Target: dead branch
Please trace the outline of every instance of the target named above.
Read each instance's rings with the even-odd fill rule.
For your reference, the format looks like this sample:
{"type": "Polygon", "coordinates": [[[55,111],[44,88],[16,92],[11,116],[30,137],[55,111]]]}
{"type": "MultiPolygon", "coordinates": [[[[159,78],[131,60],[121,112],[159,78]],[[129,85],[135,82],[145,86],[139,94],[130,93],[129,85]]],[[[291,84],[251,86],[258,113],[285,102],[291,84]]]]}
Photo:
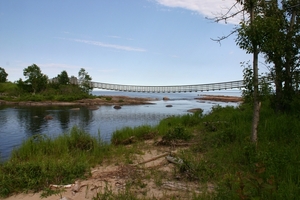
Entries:
{"type": "Polygon", "coordinates": [[[152,158],[147,160],[133,165],[134,166],[135,166],[147,163],[158,159],[162,157],[166,156],[170,154],[170,152],[166,153],[165,153],[152,158]]]}
{"type": "Polygon", "coordinates": [[[221,46],[221,41],[228,38],[232,35],[238,31],[238,29],[236,29],[234,30],[227,35],[226,36],[218,37],[218,39],[209,38],[212,40],[219,43],[221,46]]]}
{"type": "Polygon", "coordinates": [[[235,3],[229,8],[225,14],[221,14],[221,16],[220,17],[210,18],[206,18],[208,19],[218,23],[218,22],[223,21],[227,24],[228,19],[232,18],[241,13],[245,10],[243,9],[242,9],[239,11],[235,12],[231,14],[230,14],[234,8],[238,8],[235,6],[240,3],[237,2],[235,3]]]}

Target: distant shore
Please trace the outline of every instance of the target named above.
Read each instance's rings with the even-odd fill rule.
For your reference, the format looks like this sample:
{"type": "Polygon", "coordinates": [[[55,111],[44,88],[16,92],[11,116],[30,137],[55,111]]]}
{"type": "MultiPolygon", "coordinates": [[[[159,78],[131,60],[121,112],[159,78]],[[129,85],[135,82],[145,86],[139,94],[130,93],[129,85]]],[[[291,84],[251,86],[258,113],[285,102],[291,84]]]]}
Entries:
{"type": "MultiPolygon", "coordinates": [[[[124,96],[103,96],[98,98],[92,99],[85,99],[79,100],[72,102],[48,101],[8,101],[0,100],[0,105],[25,106],[88,106],[111,105],[135,105],[152,104],[154,103],[150,101],[155,101],[159,99],[151,98],[132,97],[124,96]]],[[[201,100],[217,101],[222,102],[241,102],[243,101],[242,97],[231,96],[213,95],[205,95],[200,97],[197,97],[194,99],[201,100]]]]}
{"type": "Polygon", "coordinates": [[[242,102],[243,100],[243,98],[242,97],[232,96],[215,95],[214,95],[206,95],[199,97],[198,97],[194,99],[203,100],[217,101],[224,102],[242,102]]]}
{"type": "Polygon", "coordinates": [[[149,102],[157,99],[145,98],[132,97],[122,96],[105,96],[101,97],[92,99],[85,99],[79,100],[72,102],[49,101],[21,101],[17,102],[13,101],[8,101],[0,100],[0,105],[4,105],[23,106],[87,106],[108,105],[138,105],[147,104],[151,104],[153,103],[149,102]]]}

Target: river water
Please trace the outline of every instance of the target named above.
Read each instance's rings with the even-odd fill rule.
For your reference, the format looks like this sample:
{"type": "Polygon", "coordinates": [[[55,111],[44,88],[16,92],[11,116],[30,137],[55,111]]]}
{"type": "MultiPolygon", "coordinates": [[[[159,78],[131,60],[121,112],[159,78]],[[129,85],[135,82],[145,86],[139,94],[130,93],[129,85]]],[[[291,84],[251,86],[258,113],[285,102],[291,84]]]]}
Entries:
{"type": "Polygon", "coordinates": [[[2,162],[8,159],[12,150],[20,145],[22,141],[34,135],[43,134],[54,137],[62,133],[68,132],[72,127],[76,126],[96,136],[100,133],[101,138],[105,141],[109,142],[114,131],[125,127],[134,127],[144,125],[149,125],[153,126],[158,124],[160,120],[173,115],[181,115],[188,114],[187,110],[195,108],[202,108],[205,113],[209,112],[213,106],[217,105],[224,106],[229,105],[236,106],[236,103],[229,103],[195,100],[194,98],[198,97],[204,94],[236,96],[240,96],[241,92],[237,90],[215,92],[199,93],[194,92],[190,93],[144,93],[122,92],[98,90],[93,92],[94,95],[118,95],[134,97],[145,97],[156,98],[157,100],[153,101],[151,105],[134,105],[122,106],[122,108],[117,110],[110,106],[101,106],[96,110],[90,110],[85,107],[81,107],[78,111],[69,110],[75,107],[68,106],[36,107],[25,107],[20,106],[14,107],[4,106],[0,106],[0,158],[2,162]],[[51,115],[53,119],[48,121],[43,118],[47,115],[51,115]],[[164,96],[171,99],[167,101],[161,100],[164,96]],[[166,105],[172,105],[172,107],[166,107],[166,105]]]}

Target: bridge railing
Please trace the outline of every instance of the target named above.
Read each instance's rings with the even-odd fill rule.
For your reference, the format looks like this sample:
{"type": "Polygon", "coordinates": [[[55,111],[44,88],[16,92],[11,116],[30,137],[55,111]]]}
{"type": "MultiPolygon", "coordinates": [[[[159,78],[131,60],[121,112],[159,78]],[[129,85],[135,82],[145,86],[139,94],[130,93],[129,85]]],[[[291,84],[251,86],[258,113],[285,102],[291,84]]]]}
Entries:
{"type": "Polygon", "coordinates": [[[239,81],[235,81],[216,83],[206,84],[188,85],[184,85],[162,86],[152,86],[130,85],[125,85],[115,84],[105,83],[95,82],[91,82],[91,87],[96,88],[110,90],[134,92],[164,93],[179,92],[192,92],[205,91],[222,90],[238,88],[240,88],[244,87],[244,83],[243,80],[237,80],[239,81]]]}

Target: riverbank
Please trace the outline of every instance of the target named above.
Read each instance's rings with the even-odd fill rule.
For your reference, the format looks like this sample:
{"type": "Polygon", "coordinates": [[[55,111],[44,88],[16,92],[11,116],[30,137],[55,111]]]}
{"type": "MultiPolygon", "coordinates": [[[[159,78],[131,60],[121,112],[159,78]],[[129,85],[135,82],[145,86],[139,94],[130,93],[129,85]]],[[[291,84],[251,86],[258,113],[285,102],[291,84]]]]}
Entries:
{"type": "MultiPolygon", "coordinates": [[[[127,105],[137,105],[154,104],[151,102],[159,100],[156,98],[144,98],[140,97],[118,96],[102,96],[96,98],[90,99],[86,99],[78,100],[73,102],[51,101],[8,101],[0,100],[0,105],[21,106],[90,106],[111,105],[120,105],[118,106],[127,105]]],[[[195,99],[200,100],[206,101],[206,100],[210,101],[229,102],[242,102],[242,97],[231,96],[215,95],[204,95],[200,97],[196,97],[195,99]]],[[[162,99],[166,101],[171,99],[166,96],[162,99]]]]}
{"type": "MultiPolygon", "coordinates": [[[[58,185],[55,183],[49,184],[49,190],[58,191],[58,194],[42,198],[45,200],[80,200],[85,199],[89,200],[96,199],[107,199],[106,196],[110,199],[171,199],[176,197],[176,199],[191,199],[194,194],[199,194],[205,192],[212,192],[214,189],[214,185],[210,183],[204,185],[200,185],[193,181],[189,181],[178,174],[174,177],[174,171],[178,170],[179,163],[174,159],[178,159],[179,152],[189,147],[192,143],[188,142],[183,143],[181,147],[179,142],[175,148],[167,145],[158,145],[158,141],[162,141],[161,138],[154,140],[152,139],[133,144],[134,136],[131,141],[126,146],[127,150],[132,151],[131,155],[126,159],[130,159],[129,163],[116,155],[114,159],[104,161],[102,164],[91,168],[88,177],[84,179],[78,179],[74,182],[70,182],[67,184],[58,185]]],[[[44,192],[38,192],[25,194],[25,193],[13,195],[4,200],[11,200],[19,199],[26,200],[39,200],[44,192]]]]}
{"type": "Polygon", "coordinates": [[[85,99],[79,100],[72,102],[50,101],[21,101],[17,102],[13,101],[8,101],[0,100],[0,105],[24,106],[89,106],[110,105],[134,105],[153,104],[149,102],[157,99],[149,98],[130,97],[126,96],[101,96],[103,97],[99,97],[91,99],[85,99]]]}
{"type": "Polygon", "coordinates": [[[10,200],[15,199],[40,199],[41,194],[46,200],[109,199],[144,199],[252,199],[297,199],[300,195],[299,150],[300,135],[299,116],[277,113],[266,103],[262,103],[258,142],[255,146],[250,140],[251,128],[252,106],[245,104],[235,107],[216,107],[206,115],[199,113],[193,115],[173,116],[164,119],[156,126],[145,126],[133,128],[126,128],[114,132],[110,145],[100,139],[78,129],[72,129],[71,134],[64,134],[56,138],[52,139],[44,135],[36,135],[23,143],[13,154],[10,160],[0,165],[0,195],[10,200]],[[19,194],[23,192],[31,192],[26,194],[19,194]]]}
{"type": "Polygon", "coordinates": [[[244,101],[242,97],[233,96],[217,95],[204,95],[198,98],[196,98],[194,99],[203,100],[215,101],[226,102],[236,102],[236,103],[244,101]]]}

